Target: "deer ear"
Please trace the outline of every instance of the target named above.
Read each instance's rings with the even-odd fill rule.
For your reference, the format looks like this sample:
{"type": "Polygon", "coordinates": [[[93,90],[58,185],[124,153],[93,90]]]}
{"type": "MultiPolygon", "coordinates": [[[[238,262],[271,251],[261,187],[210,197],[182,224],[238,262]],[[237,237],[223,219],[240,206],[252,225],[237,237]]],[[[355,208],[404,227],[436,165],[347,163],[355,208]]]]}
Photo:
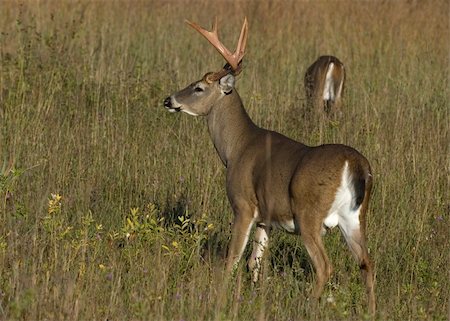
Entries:
{"type": "Polygon", "coordinates": [[[235,82],[235,78],[232,74],[228,74],[226,75],[220,79],[219,84],[219,86],[222,92],[226,95],[227,95],[231,93],[234,87],[235,82]]]}

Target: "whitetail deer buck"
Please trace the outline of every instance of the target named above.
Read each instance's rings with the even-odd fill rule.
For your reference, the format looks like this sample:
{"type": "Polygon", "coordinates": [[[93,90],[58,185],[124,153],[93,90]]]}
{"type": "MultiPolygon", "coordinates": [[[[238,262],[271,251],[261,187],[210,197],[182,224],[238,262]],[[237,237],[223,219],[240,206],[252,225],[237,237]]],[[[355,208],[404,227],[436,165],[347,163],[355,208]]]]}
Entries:
{"type": "Polygon", "coordinates": [[[307,70],[305,74],[304,81],[307,102],[308,106],[311,106],[320,112],[332,113],[341,113],[342,102],[342,98],[345,80],[345,71],[344,66],[340,60],[333,56],[320,56],[307,70]]]}
{"type": "Polygon", "coordinates": [[[226,191],[235,215],[228,253],[227,269],[230,273],[241,258],[249,237],[252,226],[256,223],[255,242],[249,265],[255,282],[258,277],[261,259],[268,242],[270,228],[274,226],[280,227],[289,232],[300,234],[313,263],[317,275],[313,295],[318,299],[332,271],[321,237],[327,228],[339,226],[351,251],[359,264],[366,286],[370,312],[375,312],[374,280],[372,264],[369,258],[366,242],[366,216],[372,184],[372,173],[367,159],[354,149],[344,145],[325,145],[310,147],[286,137],[279,133],[261,128],[254,124],[246,112],[235,86],[235,77],[241,70],[241,62],[245,51],[248,26],[245,18],[236,51],[232,53],[218,40],[217,19],[211,33],[192,22],[187,23],[202,34],[222,55],[228,63],[222,70],[205,74],[202,78],[164,100],[164,107],[172,112],[182,111],[191,115],[206,117],[209,132],[215,147],[226,169],[226,191]]]}

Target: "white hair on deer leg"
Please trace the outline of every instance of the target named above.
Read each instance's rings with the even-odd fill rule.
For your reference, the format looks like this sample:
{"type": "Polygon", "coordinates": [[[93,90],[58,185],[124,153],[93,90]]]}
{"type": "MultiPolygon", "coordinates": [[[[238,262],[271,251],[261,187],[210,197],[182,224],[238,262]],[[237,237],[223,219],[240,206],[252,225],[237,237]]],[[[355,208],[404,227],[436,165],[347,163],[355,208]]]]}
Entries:
{"type": "Polygon", "coordinates": [[[249,267],[251,271],[252,269],[253,275],[253,282],[257,282],[259,274],[261,264],[261,260],[268,241],[268,237],[267,233],[263,227],[257,227],[255,234],[255,241],[254,246],[249,262],[249,267]]]}
{"type": "Polygon", "coordinates": [[[245,236],[244,243],[243,241],[242,247],[239,253],[239,255],[236,261],[236,263],[239,262],[240,258],[241,258],[246,246],[247,245],[251,230],[255,221],[255,218],[253,218],[247,229],[245,236]]]}
{"type": "Polygon", "coordinates": [[[259,217],[259,212],[258,208],[255,208],[253,215],[253,218],[256,219],[259,217]]]}
{"type": "Polygon", "coordinates": [[[334,90],[332,72],[333,74],[334,64],[332,63],[330,63],[328,68],[326,76],[324,89],[323,94],[323,99],[326,100],[330,100],[334,101],[335,99],[335,95],[334,90]]]}
{"type": "Polygon", "coordinates": [[[246,231],[244,240],[237,256],[233,258],[233,265],[232,263],[233,269],[232,267],[233,274],[235,270],[236,271],[237,268],[240,260],[248,242],[251,230],[256,219],[255,217],[254,217],[248,226],[247,231],[246,231]]]}

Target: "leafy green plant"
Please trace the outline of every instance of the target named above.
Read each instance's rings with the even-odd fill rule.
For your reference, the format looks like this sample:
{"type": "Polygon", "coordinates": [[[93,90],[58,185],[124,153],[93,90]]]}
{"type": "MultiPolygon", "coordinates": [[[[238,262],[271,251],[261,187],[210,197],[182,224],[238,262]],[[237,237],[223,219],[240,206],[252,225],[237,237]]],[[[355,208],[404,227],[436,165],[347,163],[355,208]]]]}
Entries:
{"type": "Polygon", "coordinates": [[[48,204],[47,215],[43,219],[42,225],[45,231],[50,234],[52,239],[56,240],[60,240],[64,238],[69,236],[73,229],[73,227],[68,224],[65,216],[62,211],[62,204],[63,198],[59,193],[53,194],[53,192],[48,200],[48,204]]]}
{"type": "Polygon", "coordinates": [[[121,229],[121,233],[122,237],[129,241],[136,239],[140,241],[153,242],[160,238],[165,229],[163,225],[164,219],[163,217],[158,218],[157,216],[158,212],[154,204],[150,203],[146,207],[143,212],[138,209],[140,208],[131,208],[129,215],[125,219],[125,221],[121,229]]]}
{"type": "Polygon", "coordinates": [[[0,170],[0,193],[12,193],[14,189],[14,185],[22,174],[26,171],[25,170],[19,169],[16,168],[12,166],[12,164],[7,165],[5,162],[0,170]]]}

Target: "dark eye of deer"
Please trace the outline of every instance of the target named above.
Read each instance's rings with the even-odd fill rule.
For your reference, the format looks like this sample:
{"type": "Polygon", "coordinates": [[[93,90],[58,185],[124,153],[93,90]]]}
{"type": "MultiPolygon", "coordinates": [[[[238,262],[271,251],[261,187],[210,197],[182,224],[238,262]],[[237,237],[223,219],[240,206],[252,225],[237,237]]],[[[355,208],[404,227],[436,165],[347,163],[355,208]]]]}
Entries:
{"type": "Polygon", "coordinates": [[[202,92],[205,90],[203,88],[199,87],[195,87],[194,91],[197,92],[202,92]]]}

